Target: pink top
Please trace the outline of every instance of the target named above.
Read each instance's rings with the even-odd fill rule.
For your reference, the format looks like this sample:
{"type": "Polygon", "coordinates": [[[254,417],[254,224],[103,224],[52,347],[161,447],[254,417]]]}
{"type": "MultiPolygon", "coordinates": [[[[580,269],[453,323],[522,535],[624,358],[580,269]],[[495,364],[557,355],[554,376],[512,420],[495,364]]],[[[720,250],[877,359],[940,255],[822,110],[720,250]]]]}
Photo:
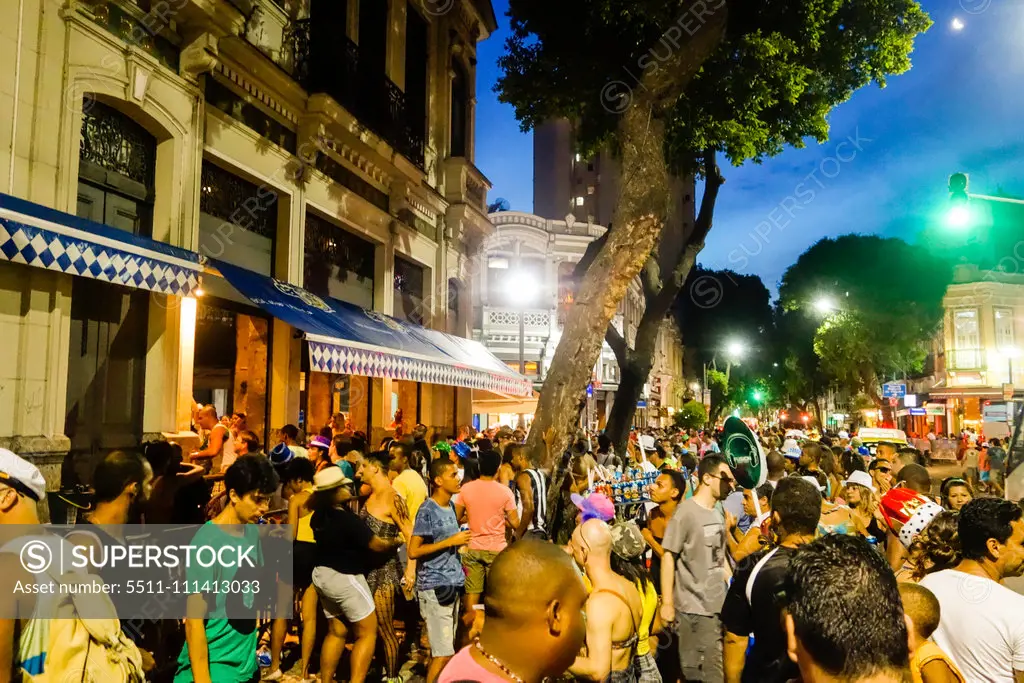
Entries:
{"type": "Polygon", "coordinates": [[[506,548],[505,529],[505,513],[516,510],[514,497],[510,488],[495,481],[478,479],[462,485],[460,493],[460,502],[466,509],[471,536],[468,548],[472,550],[481,550],[499,552],[506,548]]]}
{"type": "Polygon", "coordinates": [[[476,662],[470,652],[473,646],[471,645],[463,648],[453,656],[442,671],[438,679],[438,683],[453,683],[457,681],[476,681],[482,683],[507,683],[507,679],[489,671],[476,662]]]}

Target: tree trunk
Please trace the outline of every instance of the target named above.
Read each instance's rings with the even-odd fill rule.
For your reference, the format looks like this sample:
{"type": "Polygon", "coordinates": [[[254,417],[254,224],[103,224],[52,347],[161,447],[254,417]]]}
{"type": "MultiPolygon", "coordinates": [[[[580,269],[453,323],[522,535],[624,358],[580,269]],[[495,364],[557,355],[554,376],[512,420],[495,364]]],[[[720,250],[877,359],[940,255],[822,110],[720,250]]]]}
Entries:
{"type": "Polygon", "coordinates": [[[534,422],[527,439],[527,450],[533,460],[549,468],[565,450],[579,399],[583,394],[601,350],[606,331],[630,283],[639,273],[659,236],[669,211],[670,174],[665,154],[665,114],[677,105],[679,97],[724,36],[728,18],[727,6],[716,10],[704,25],[657,68],[646,70],[636,88],[626,96],[624,110],[619,120],[617,138],[621,164],[621,183],[618,199],[607,236],[579,285],[576,298],[569,310],[562,335],[540,394],[534,422]]]}
{"type": "Polygon", "coordinates": [[[625,365],[620,364],[620,380],[609,416],[605,432],[612,442],[615,453],[621,456],[626,453],[626,446],[632,422],[644,385],[648,378],[653,364],[653,356],[647,356],[646,360],[638,354],[631,352],[625,365]]]}
{"type": "Polygon", "coordinates": [[[527,448],[533,458],[547,466],[547,453],[560,454],[565,450],[577,407],[601,350],[606,331],[630,283],[639,272],[661,230],[668,203],[668,171],[664,155],[664,124],[652,116],[652,105],[642,106],[638,102],[624,113],[620,125],[622,148],[623,183],[611,230],[579,285],[576,298],[569,310],[562,335],[540,394],[534,422],[527,440],[527,448]],[[544,437],[550,440],[549,449],[544,448],[544,437]],[[619,216],[631,218],[620,222],[619,216]]]}
{"type": "Polygon", "coordinates": [[[606,340],[615,353],[620,367],[621,380],[616,393],[606,432],[618,453],[624,452],[637,402],[653,367],[660,327],[696,262],[697,255],[703,248],[705,239],[712,226],[714,209],[720,187],[724,181],[716,162],[714,150],[706,150],[703,159],[706,181],[699,214],[693,227],[678,252],[669,256],[674,264],[672,272],[663,281],[660,276],[655,253],[649,257],[642,278],[645,307],[636,335],[635,349],[629,349],[625,341],[613,326],[606,331],[606,340]]]}

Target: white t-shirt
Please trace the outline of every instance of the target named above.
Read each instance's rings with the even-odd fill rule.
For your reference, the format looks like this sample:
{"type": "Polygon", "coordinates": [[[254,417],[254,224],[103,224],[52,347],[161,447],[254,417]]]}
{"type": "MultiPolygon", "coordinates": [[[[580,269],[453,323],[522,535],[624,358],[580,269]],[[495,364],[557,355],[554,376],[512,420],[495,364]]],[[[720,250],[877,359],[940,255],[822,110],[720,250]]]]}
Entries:
{"type": "Polygon", "coordinates": [[[941,606],[940,623],[932,638],[959,668],[968,683],[1005,683],[1014,681],[1014,670],[1024,671],[1024,597],[994,581],[953,570],[943,570],[926,576],[920,583],[935,594],[941,606]]]}

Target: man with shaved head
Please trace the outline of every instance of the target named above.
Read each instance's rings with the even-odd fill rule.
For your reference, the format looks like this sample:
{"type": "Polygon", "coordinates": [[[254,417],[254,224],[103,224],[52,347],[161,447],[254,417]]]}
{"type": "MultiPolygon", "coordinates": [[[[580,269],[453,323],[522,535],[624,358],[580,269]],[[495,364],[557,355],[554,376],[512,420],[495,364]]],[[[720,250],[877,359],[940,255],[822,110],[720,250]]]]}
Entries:
{"type": "Polygon", "coordinates": [[[586,605],[587,625],[587,655],[577,657],[570,670],[573,675],[589,680],[627,683],[635,680],[633,662],[638,636],[638,628],[643,616],[643,604],[638,590],[630,581],[613,571],[611,567],[612,537],[610,528],[602,520],[592,519],[579,526],[573,533],[570,546],[574,559],[584,570],[593,587],[586,605]]]}
{"type": "Polygon", "coordinates": [[[587,597],[585,588],[568,555],[557,546],[527,537],[508,547],[497,556],[490,568],[484,597],[485,620],[479,637],[473,644],[462,649],[452,658],[439,677],[439,683],[458,681],[540,683],[543,679],[559,677],[571,665],[583,644],[586,631],[583,610],[587,597]]]}
{"type": "Polygon", "coordinates": [[[233,448],[229,428],[219,421],[215,405],[206,405],[199,408],[196,418],[197,426],[207,433],[199,450],[191,453],[191,460],[203,467],[206,472],[219,472],[225,452],[228,451],[229,459],[233,457],[233,448]]]}
{"type": "MultiPolygon", "coordinates": [[[[930,496],[932,485],[930,474],[926,468],[919,464],[915,463],[908,463],[903,465],[899,471],[898,480],[902,485],[926,496],[930,496]]],[[[903,458],[902,454],[899,458],[903,458]]]]}

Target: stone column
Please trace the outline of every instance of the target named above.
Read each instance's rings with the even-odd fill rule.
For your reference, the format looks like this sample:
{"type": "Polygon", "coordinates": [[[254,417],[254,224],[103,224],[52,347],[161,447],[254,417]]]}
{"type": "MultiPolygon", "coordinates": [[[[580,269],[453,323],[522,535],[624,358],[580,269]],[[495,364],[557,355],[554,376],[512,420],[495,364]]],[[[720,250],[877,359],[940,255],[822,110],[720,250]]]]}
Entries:
{"type": "MultiPolygon", "coordinates": [[[[3,342],[7,360],[0,368],[0,447],[8,449],[35,463],[43,475],[48,491],[60,488],[61,466],[71,444],[64,432],[69,344],[72,276],[27,266],[0,262],[0,338],[3,342]]],[[[47,521],[50,514],[44,500],[40,510],[41,520],[47,521]]]]}
{"type": "Polygon", "coordinates": [[[142,421],[143,441],[159,439],[165,433],[173,434],[178,431],[178,391],[182,389],[182,375],[188,375],[187,387],[191,390],[192,365],[182,366],[182,345],[192,346],[194,355],[194,325],[190,339],[184,339],[182,333],[182,298],[156,293],[149,293],[149,301],[146,362],[142,421]]]}

